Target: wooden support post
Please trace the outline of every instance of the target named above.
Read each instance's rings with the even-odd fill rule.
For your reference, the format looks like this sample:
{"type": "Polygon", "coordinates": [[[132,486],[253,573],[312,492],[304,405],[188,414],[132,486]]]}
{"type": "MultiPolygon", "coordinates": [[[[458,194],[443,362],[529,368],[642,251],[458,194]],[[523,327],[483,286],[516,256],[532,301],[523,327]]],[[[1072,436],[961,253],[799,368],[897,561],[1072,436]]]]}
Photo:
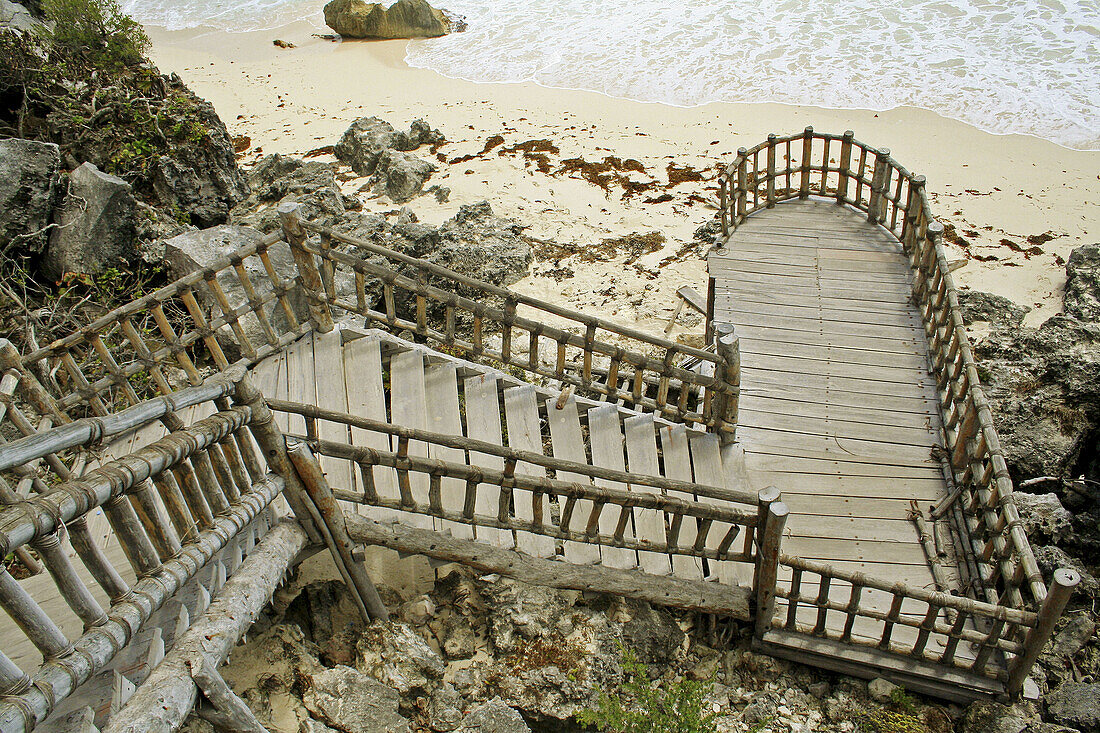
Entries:
{"type": "Polygon", "coordinates": [[[333,330],[334,326],[330,308],[321,278],[312,254],[305,250],[303,246],[307,236],[300,224],[299,215],[301,204],[293,202],[288,202],[278,205],[278,214],[284,236],[288,243],[298,271],[298,279],[309,305],[312,325],[316,331],[323,333],[333,330]]]}
{"type": "Polygon", "coordinates": [[[718,174],[719,188],[720,212],[723,241],[730,235],[730,219],[728,207],[730,198],[728,189],[730,181],[730,176],[728,170],[724,172],[720,165],[718,174]]]}
{"type": "Polygon", "coordinates": [[[778,574],[778,566],[782,536],[789,511],[787,507],[780,499],[780,492],[772,486],[760,491],[759,498],[759,509],[762,522],[757,528],[758,543],[754,584],[755,605],[754,612],[754,635],[759,640],[771,627],[775,604],[775,591],[778,574]]]}
{"type": "Polygon", "coordinates": [[[747,215],[747,193],[748,189],[747,178],[747,149],[742,147],[737,150],[738,161],[737,174],[737,208],[735,224],[739,224],[747,215]]]}
{"type": "Polygon", "coordinates": [[[911,259],[916,249],[915,243],[916,237],[920,234],[918,230],[921,214],[922,192],[926,183],[926,178],[922,175],[915,175],[909,180],[908,196],[906,206],[906,213],[903,222],[903,230],[900,238],[903,246],[903,250],[911,259]]]}
{"type": "Polygon", "coordinates": [[[851,156],[854,137],[854,132],[850,130],[844,132],[842,143],[841,156],[839,167],[838,182],[836,200],[838,204],[846,203],[850,174],[851,156]]]}
{"type": "Polygon", "coordinates": [[[293,464],[319,517],[318,525],[324,534],[326,542],[338,567],[354,597],[366,624],[376,619],[388,620],[389,614],[361,561],[356,559],[357,547],[348,534],[344,515],[329,486],[319,463],[306,443],[297,442],[287,447],[287,453],[293,464]]]}
{"type": "Polygon", "coordinates": [[[714,421],[715,429],[723,446],[735,442],[739,403],[740,379],[740,360],[739,341],[733,324],[721,323],[716,326],[716,348],[718,355],[722,361],[720,378],[726,389],[716,397],[715,408],[716,412],[714,421]]]}
{"type": "Polygon", "coordinates": [[[881,223],[882,217],[883,199],[887,170],[887,164],[890,154],[890,150],[886,148],[875,150],[875,159],[868,210],[868,221],[873,224],[881,223]]]}
{"type": "Polygon", "coordinates": [[[801,163],[800,167],[801,171],[799,193],[799,199],[807,199],[809,196],[811,172],[811,165],[813,141],[813,126],[806,126],[803,136],[803,146],[801,163]]]}
{"type": "Polygon", "coordinates": [[[235,694],[206,655],[196,653],[188,662],[192,678],[214,709],[197,708],[199,715],[214,725],[216,729],[225,733],[269,733],[242,699],[235,694]]]}
{"type": "Polygon", "coordinates": [[[773,208],[776,203],[775,183],[776,173],[776,143],[777,135],[773,134],[769,134],[767,140],[767,152],[766,156],[767,164],[766,181],[767,179],[766,196],[766,208],[773,208]]]}
{"type": "Polygon", "coordinates": [[[1055,570],[1048,594],[1039,611],[1036,625],[1029,630],[1023,645],[1024,649],[1012,662],[1006,687],[1007,694],[1011,697],[1016,697],[1023,688],[1024,682],[1033,665],[1052,635],[1054,628],[1075,588],[1080,583],[1081,577],[1077,571],[1067,568],[1055,570]]]}

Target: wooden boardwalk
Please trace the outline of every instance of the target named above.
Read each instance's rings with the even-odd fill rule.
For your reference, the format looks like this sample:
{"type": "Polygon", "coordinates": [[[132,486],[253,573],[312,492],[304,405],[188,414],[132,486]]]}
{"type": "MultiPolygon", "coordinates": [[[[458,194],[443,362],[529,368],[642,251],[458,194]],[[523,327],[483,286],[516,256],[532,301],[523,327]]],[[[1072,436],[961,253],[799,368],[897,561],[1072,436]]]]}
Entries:
{"type": "MultiPolygon", "coordinates": [[[[918,314],[910,303],[911,272],[897,239],[859,213],[830,201],[786,202],[748,217],[707,262],[714,285],[714,321],[732,323],[740,339],[742,370],[738,439],[745,452],[745,469],[752,489],[776,485],[791,510],[783,552],[885,580],[936,590],[932,573],[909,513],[913,499],[925,510],[947,494],[939,464],[931,455],[931,448],[942,443],[938,397],[927,367],[927,342],[918,314]]],[[[846,589],[834,588],[836,600],[846,602],[846,589]]],[[[832,622],[844,623],[839,613],[832,622]]]]}

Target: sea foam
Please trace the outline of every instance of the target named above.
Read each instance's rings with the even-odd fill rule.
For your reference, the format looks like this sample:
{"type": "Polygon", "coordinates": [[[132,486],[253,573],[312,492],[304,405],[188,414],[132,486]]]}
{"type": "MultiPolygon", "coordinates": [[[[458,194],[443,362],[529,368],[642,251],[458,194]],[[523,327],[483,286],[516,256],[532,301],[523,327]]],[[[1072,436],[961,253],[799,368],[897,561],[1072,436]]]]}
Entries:
{"type": "MultiPolygon", "coordinates": [[[[495,0],[441,0],[444,7],[468,17],[467,32],[409,43],[407,58],[410,65],[433,69],[447,76],[481,82],[533,81],[551,87],[592,90],[616,97],[689,106],[715,101],[780,103],[883,110],[905,105],[928,109],[992,132],[1033,134],[1071,147],[1100,149],[1100,6],[1093,0],[1021,0],[990,2],[979,0],[617,0],[534,0],[506,3],[495,0]]],[[[288,20],[319,15],[323,2],[299,0],[130,0],[126,7],[142,22],[165,26],[212,25],[238,30],[275,27],[288,20]]]]}

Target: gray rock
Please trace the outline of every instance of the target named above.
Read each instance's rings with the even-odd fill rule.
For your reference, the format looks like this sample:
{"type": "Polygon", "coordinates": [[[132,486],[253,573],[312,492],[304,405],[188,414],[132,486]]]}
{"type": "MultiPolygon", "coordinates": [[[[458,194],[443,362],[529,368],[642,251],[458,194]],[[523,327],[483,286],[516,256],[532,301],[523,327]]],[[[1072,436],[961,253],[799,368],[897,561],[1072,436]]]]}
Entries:
{"type": "Polygon", "coordinates": [[[29,32],[41,25],[23,5],[4,0],[0,0],[0,32],[9,31],[29,32]]]}
{"type": "Polygon", "coordinates": [[[462,706],[462,698],[450,684],[444,683],[429,695],[427,715],[429,728],[440,733],[446,733],[454,730],[462,724],[463,717],[462,706]]]}
{"type": "Polygon", "coordinates": [[[977,322],[985,322],[1018,326],[1031,308],[1017,305],[1006,297],[980,291],[962,289],[957,292],[960,307],[965,325],[977,322]]]}
{"type": "Polygon", "coordinates": [[[253,227],[266,234],[279,228],[277,208],[280,203],[290,201],[301,203],[300,217],[329,227],[344,220],[347,212],[362,209],[361,204],[356,199],[342,195],[331,164],[315,161],[307,162],[281,155],[272,155],[261,160],[248,176],[252,192],[231,211],[231,219],[234,224],[253,227]]]}
{"type": "Polygon", "coordinates": [[[120,178],[103,172],[87,161],[70,174],[67,192],[54,217],[55,228],[51,231],[43,269],[48,276],[58,281],[67,273],[98,274],[109,268],[118,266],[135,257],[135,201],[130,184],[120,178]]]}
{"type": "Polygon", "coordinates": [[[39,253],[46,248],[49,233],[47,229],[56,198],[60,172],[60,151],[58,145],[14,138],[0,140],[0,253],[13,246],[39,253]]]}
{"type": "Polygon", "coordinates": [[[1086,643],[1095,638],[1097,627],[1095,622],[1089,615],[1082,613],[1070,617],[1068,622],[1063,629],[1059,631],[1051,643],[1047,654],[1057,659],[1066,659],[1073,656],[1084,647],[1086,643]]]}
{"type": "Polygon", "coordinates": [[[151,181],[158,199],[163,206],[174,208],[189,216],[191,223],[199,227],[208,227],[225,223],[233,206],[249,194],[249,185],[237,166],[232,143],[224,124],[209,103],[196,97],[174,73],[168,80],[168,93],[187,98],[191,103],[204,131],[198,139],[174,145],[170,155],[163,155],[152,162],[150,170],[151,181]]]}
{"type": "Polygon", "coordinates": [[[1067,277],[1063,300],[1065,313],[1079,319],[1095,321],[1100,320],[1100,244],[1087,244],[1072,250],[1066,265],[1067,277]]]}
{"type": "Polygon", "coordinates": [[[1073,516],[1064,508],[1055,494],[1030,494],[1018,491],[1014,493],[1015,502],[1018,508],[1024,528],[1031,539],[1039,541],[1059,542],[1072,531],[1071,521],[1073,516]]]}
{"type": "Polygon", "coordinates": [[[342,36],[354,38],[384,38],[388,39],[442,36],[451,31],[452,23],[443,12],[430,6],[426,0],[397,0],[388,10],[379,3],[368,3],[363,0],[333,0],[324,6],[325,24],[342,36]]]}
{"type": "Polygon", "coordinates": [[[1075,728],[1070,728],[1065,726],[1043,722],[1038,722],[1030,725],[1025,729],[1024,733],[1083,733],[1075,728]]]}
{"type": "Polygon", "coordinates": [[[376,117],[368,117],[355,120],[334,147],[334,153],[338,159],[352,167],[360,176],[367,176],[373,174],[383,152],[387,150],[412,151],[423,145],[438,145],[446,140],[438,130],[432,129],[428,123],[419,119],[413,121],[408,132],[400,132],[387,122],[376,117]]]}
{"type": "Polygon", "coordinates": [[[379,156],[374,173],[374,188],[377,193],[383,193],[396,203],[404,203],[423,193],[423,185],[437,169],[435,165],[410,153],[390,149],[385,151],[379,156]]]}
{"type": "Polygon", "coordinates": [[[317,720],[311,718],[303,721],[302,722],[299,729],[299,733],[340,733],[337,730],[317,720]]]}
{"type": "Polygon", "coordinates": [[[303,697],[303,702],[311,714],[330,726],[345,733],[408,733],[410,729],[407,720],[398,713],[399,696],[397,691],[350,667],[338,666],[313,675],[303,697]]]}
{"type": "MultiPolygon", "coordinates": [[[[219,260],[244,246],[260,241],[263,236],[254,229],[238,226],[223,225],[201,230],[191,230],[165,241],[165,258],[171,277],[175,279],[209,267],[219,260]]],[[[270,262],[284,284],[293,284],[297,276],[297,270],[288,246],[285,242],[279,242],[268,249],[270,262]]],[[[231,306],[236,309],[248,303],[247,293],[232,267],[218,273],[217,281],[225,293],[231,306]]],[[[274,286],[258,258],[250,257],[244,261],[244,267],[258,296],[262,298],[271,294],[274,286]]],[[[256,347],[266,343],[262,327],[257,317],[250,313],[239,321],[249,341],[256,347]]],[[[273,301],[264,306],[264,313],[278,333],[290,327],[280,306],[273,301]]],[[[308,305],[296,286],[288,296],[297,317],[303,320],[308,319],[308,305]]],[[[228,325],[219,330],[218,337],[223,346],[238,350],[237,337],[228,325]]],[[[197,293],[207,307],[216,307],[216,301],[206,288],[198,288],[197,293]]]]}
{"type": "Polygon", "coordinates": [[[461,206],[455,217],[444,224],[437,233],[438,240],[431,234],[423,238],[411,229],[407,232],[413,236],[410,251],[426,257],[434,263],[491,284],[508,286],[527,276],[533,257],[530,240],[523,236],[523,227],[513,220],[495,217],[488,202],[483,202],[461,206]]]}
{"type": "Polygon", "coordinates": [[[1055,722],[1091,731],[1100,730],[1100,683],[1065,682],[1046,697],[1047,712],[1055,722]]]}
{"type": "Polygon", "coordinates": [[[413,629],[404,624],[388,622],[375,622],[364,631],[357,644],[356,668],[378,681],[403,693],[407,693],[412,690],[429,691],[439,684],[443,676],[444,666],[442,659],[413,629]]]}
{"type": "Polygon", "coordinates": [[[530,729],[518,712],[507,705],[499,698],[493,698],[470,712],[463,720],[461,726],[456,730],[460,733],[530,733],[530,729]]]}
{"type": "Polygon", "coordinates": [[[890,701],[891,697],[899,687],[885,679],[877,678],[868,683],[868,693],[876,702],[885,703],[890,701]]]}
{"type": "Polygon", "coordinates": [[[443,634],[442,651],[448,660],[468,659],[474,655],[476,648],[476,635],[469,619],[461,617],[455,617],[447,626],[443,634]]]}
{"type": "Polygon", "coordinates": [[[1033,547],[1033,552],[1040,570],[1046,579],[1051,577],[1054,571],[1060,568],[1071,568],[1081,575],[1081,580],[1076,591],[1092,597],[1100,597],[1100,580],[1090,574],[1081,561],[1068,555],[1065,551],[1054,545],[1033,547]]]}
{"type": "Polygon", "coordinates": [[[980,701],[971,704],[965,712],[958,726],[959,733],[1020,733],[1025,730],[1032,721],[1026,713],[1015,707],[1011,707],[988,701],[980,701]]]}

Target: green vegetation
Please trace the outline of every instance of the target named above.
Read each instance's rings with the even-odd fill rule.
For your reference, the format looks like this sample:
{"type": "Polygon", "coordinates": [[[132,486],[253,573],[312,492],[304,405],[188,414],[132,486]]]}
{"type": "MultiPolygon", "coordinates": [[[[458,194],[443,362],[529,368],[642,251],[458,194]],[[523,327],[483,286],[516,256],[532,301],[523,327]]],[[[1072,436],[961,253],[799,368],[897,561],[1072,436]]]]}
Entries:
{"type": "Polygon", "coordinates": [[[861,714],[854,720],[858,733],[928,733],[928,729],[919,714],[919,706],[916,699],[899,687],[892,691],[886,707],[868,711],[861,714]]]}
{"type": "Polygon", "coordinates": [[[655,730],[667,733],[713,733],[717,713],[705,710],[704,703],[713,686],[709,683],[684,680],[656,687],[651,682],[647,666],[639,661],[633,651],[620,646],[624,679],[620,688],[610,693],[601,694],[597,706],[583,711],[577,715],[578,722],[608,733],[650,733],[655,730]]]}
{"type": "Polygon", "coordinates": [[[84,56],[97,65],[108,69],[142,63],[150,43],[141,25],[122,12],[115,0],[45,0],[43,7],[46,17],[54,22],[53,30],[45,29],[41,32],[56,45],[74,55],[84,56]]]}

